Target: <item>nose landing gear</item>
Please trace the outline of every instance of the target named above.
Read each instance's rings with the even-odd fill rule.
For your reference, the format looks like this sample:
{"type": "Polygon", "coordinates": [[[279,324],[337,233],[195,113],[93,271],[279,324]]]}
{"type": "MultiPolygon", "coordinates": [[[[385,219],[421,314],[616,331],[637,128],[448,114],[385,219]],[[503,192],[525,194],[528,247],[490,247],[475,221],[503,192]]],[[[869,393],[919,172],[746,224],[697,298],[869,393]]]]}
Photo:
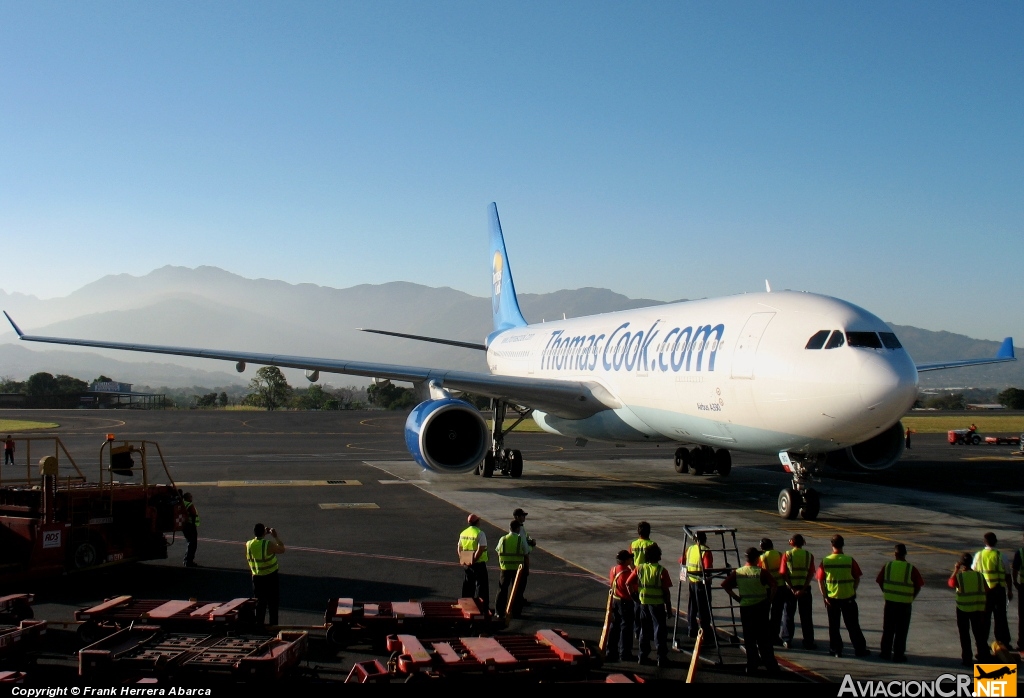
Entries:
{"type": "Polygon", "coordinates": [[[825,455],[807,455],[779,454],[784,466],[793,475],[792,486],[781,491],[778,500],[778,513],[785,519],[795,519],[798,514],[805,520],[816,520],[820,511],[820,494],[809,485],[824,469],[825,455]]]}

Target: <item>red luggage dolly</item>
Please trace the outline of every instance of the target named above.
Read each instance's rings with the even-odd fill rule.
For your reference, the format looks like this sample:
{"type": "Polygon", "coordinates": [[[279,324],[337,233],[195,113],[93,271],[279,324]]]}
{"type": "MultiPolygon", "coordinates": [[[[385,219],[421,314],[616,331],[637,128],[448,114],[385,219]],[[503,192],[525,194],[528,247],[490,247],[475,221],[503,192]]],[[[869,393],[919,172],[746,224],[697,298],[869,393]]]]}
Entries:
{"type": "Polygon", "coordinates": [[[485,632],[490,628],[490,612],[476,600],[469,598],[462,598],[455,601],[355,602],[350,598],[331,599],[325,614],[328,641],[344,647],[364,640],[383,648],[389,636],[401,632],[413,635],[437,637],[485,632]]]}
{"type": "Polygon", "coordinates": [[[5,657],[31,648],[40,643],[42,638],[46,634],[47,621],[24,620],[16,625],[0,625],[0,657],[5,657]]]}
{"type": "Polygon", "coordinates": [[[164,676],[207,678],[224,675],[234,679],[257,680],[277,680],[302,660],[308,648],[308,634],[304,631],[282,631],[275,637],[258,636],[219,637],[195,633],[172,633],[151,625],[133,625],[98,641],[79,651],[79,676],[90,678],[164,676]]]}
{"type": "Polygon", "coordinates": [[[192,632],[203,632],[209,634],[235,633],[254,628],[256,600],[245,598],[237,598],[227,602],[206,602],[193,600],[160,600],[136,599],[131,596],[118,596],[109,598],[99,605],[74,612],[75,620],[83,623],[78,629],[79,637],[87,642],[92,642],[101,635],[140,622],[144,624],[157,626],[169,631],[192,632]]]}
{"type": "Polygon", "coordinates": [[[395,635],[388,638],[388,650],[397,653],[397,673],[414,674],[422,671],[432,675],[441,676],[464,673],[515,672],[566,672],[587,671],[590,663],[590,652],[582,642],[572,643],[564,632],[556,630],[541,630],[533,635],[512,635],[491,637],[466,637],[438,640],[422,640],[410,635],[395,635]]]}

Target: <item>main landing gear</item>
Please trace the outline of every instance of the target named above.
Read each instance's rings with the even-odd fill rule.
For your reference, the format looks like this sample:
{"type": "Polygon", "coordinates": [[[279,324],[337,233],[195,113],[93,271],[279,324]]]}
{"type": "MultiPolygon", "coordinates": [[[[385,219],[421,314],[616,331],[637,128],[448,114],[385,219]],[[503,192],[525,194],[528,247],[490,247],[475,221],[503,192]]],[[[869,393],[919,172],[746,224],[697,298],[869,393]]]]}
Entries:
{"type": "Polygon", "coordinates": [[[803,519],[812,521],[816,519],[820,511],[820,497],[818,492],[809,486],[813,479],[822,472],[826,456],[822,455],[812,455],[796,457],[790,454],[790,463],[784,467],[793,475],[792,486],[781,491],[778,500],[778,512],[784,519],[796,519],[798,512],[803,519]]]}
{"type": "Polygon", "coordinates": [[[517,450],[504,448],[504,437],[532,414],[533,409],[526,409],[500,401],[495,404],[491,437],[492,443],[492,449],[488,450],[481,465],[476,469],[476,474],[489,478],[498,473],[513,478],[521,478],[523,471],[523,458],[521,452],[517,450]],[[509,409],[519,416],[514,423],[506,429],[502,428],[509,409]]]}
{"type": "Polygon", "coordinates": [[[725,449],[715,449],[709,446],[699,446],[691,450],[684,447],[676,448],[674,459],[675,469],[677,473],[691,472],[695,475],[701,475],[707,472],[716,472],[722,476],[728,476],[731,470],[731,453],[725,449]]]}

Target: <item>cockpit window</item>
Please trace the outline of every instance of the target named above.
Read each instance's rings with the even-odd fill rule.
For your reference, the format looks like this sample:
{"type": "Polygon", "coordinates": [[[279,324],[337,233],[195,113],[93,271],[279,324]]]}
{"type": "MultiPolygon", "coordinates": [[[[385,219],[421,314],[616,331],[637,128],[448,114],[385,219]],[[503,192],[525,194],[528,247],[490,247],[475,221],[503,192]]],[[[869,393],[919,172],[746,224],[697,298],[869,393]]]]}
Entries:
{"type": "Polygon", "coordinates": [[[890,332],[880,332],[879,335],[884,346],[889,349],[900,349],[902,346],[895,334],[890,332]]]}
{"type": "Polygon", "coordinates": [[[847,341],[851,347],[857,347],[881,349],[882,344],[878,336],[875,332],[847,332],[847,341]]]}
{"type": "Polygon", "coordinates": [[[832,349],[842,347],[844,344],[843,332],[837,330],[832,332],[831,336],[826,344],[825,349],[832,349]]]}
{"type": "Polygon", "coordinates": [[[804,349],[817,350],[822,348],[830,332],[827,330],[821,330],[813,335],[808,341],[804,349]]]}

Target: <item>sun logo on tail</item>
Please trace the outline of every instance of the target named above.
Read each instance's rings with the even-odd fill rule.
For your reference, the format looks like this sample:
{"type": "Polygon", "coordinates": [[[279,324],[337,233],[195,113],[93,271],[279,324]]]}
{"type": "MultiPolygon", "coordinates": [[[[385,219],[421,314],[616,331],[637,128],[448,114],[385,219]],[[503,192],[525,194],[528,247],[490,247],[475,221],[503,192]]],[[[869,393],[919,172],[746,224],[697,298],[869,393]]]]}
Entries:
{"type": "Polygon", "coordinates": [[[492,264],[492,284],[493,292],[492,297],[493,301],[493,305],[492,309],[494,313],[497,313],[500,306],[500,298],[502,282],[503,266],[503,257],[501,252],[495,251],[492,264]]]}

